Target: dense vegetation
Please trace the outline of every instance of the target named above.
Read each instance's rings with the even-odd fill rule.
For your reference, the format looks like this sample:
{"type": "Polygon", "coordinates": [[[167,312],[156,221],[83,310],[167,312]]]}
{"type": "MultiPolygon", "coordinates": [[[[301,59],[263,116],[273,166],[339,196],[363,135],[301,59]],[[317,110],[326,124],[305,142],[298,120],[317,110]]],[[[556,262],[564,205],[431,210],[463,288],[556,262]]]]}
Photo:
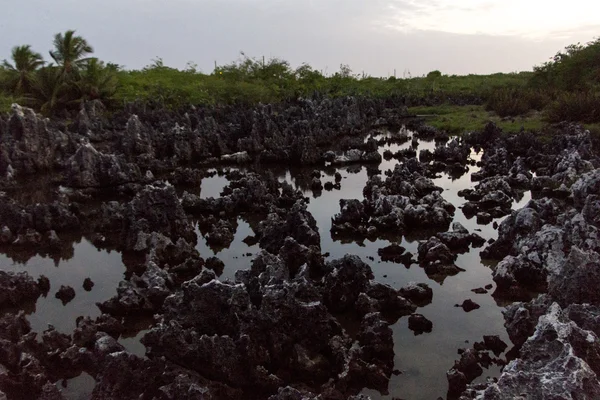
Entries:
{"type": "Polygon", "coordinates": [[[535,68],[526,88],[518,90],[500,89],[491,94],[487,107],[502,116],[512,116],[525,114],[531,110],[545,110],[545,120],[550,122],[571,121],[589,123],[600,122],[600,66],[600,38],[585,45],[580,44],[568,46],[565,50],[557,53],[551,61],[535,68]]]}
{"type": "Polygon", "coordinates": [[[549,62],[537,67],[531,72],[485,75],[449,76],[435,70],[422,77],[397,78],[391,77],[386,79],[354,74],[349,66],[341,65],[339,71],[327,75],[305,63],[294,70],[287,61],[279,59],[257,60],[242,53],[239,60],[223,66],[218,66],[209,74],[198,72],[193,64],[182,70],[166,66],[159,58],[143,69],[128,71],[115,64],[105,63],[91,56],[94,48],[72,30],[54,36],[53,47],[49,54],[53,62],[48,63],[28,45],[14,47],[11,60],[5,60],[0,67],[0,110],[7,110],[13,102],[26,104],[45,114],[68,115],[70,111],[77,111],[84,100],[100,99],[108,108],[115,109],[130,101],[176,109],[186,105],[249,104],[275,102],[297,97],[354,95],[380,97],[402,97],[414,113],[434,113],[441,117],[432,123],[451,130],[459,129],[458,124],[470,125],[469,120],[495,119],[500,122],[508,118],[525,128],[538,128],[542,116],[548,123],[565,120],[589,123],[600,122],[600,39],[584,45],[573,45],[560,52],[549,62]],[[472,109],[458,112],[457,105],[469,105],[472,109]]]}

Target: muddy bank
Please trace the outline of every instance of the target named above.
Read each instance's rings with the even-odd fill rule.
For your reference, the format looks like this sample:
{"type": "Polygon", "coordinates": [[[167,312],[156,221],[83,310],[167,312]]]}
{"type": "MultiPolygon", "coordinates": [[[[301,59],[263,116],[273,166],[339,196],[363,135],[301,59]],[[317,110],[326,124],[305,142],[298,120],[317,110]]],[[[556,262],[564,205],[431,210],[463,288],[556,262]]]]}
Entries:
{"type": "Polygon", "coordinates": [[[412,121],[413,132],[401,127],[404,108],[383,102],[348,98],[253,108],[191,109],[185,114],[131,109],[108,120],[88,104],[71,126],[41,118],[18,106],[0,124],[2,188],[0,216],[0,250],[14,261],[27,264],[38,258],[70,259],[84,242],[122,258],[107,282],[84,266],[75,283],[53,275],[48,279],[25,267],[0,275],[2,318],[0,322],[0,390],[10,398],[63,398],[68,392],[59,384],[89,377],[88,395],[95,399],[122,398],[326,398],[335,399],[418,395],[409,385],[428,381],[413,374],[410,366],[418,364],[418,342],[447,339],[440,353],[461,351],[460,358],[444,379],[451,362],[436,368],[435,396],[449,387],[448,397],[475,396],[478,389],[491,398],[511,398],[513,391],[533,388],[539,368],[557,376],[554,385],[567,382],[578,390],[576,377],[585,376],[585,389],[593,399],[595,372],[594,324],[597,209],[597,157],[588,134],[564,125],[550,144],[528,133],[507,138],[491,125],[485,131],[450,140],[443,134],[412,121]],[[72,325],[47,326],[32,319],[31,305],[47,304],[49,298],[74,312],[72,325]],[[531,363],[558,342],[577,356],[574,370],[554,372],[552,362],[531,363]],[[29,175],[45,173],[47,183],[36,197],[22,195],[29,175]],[[462,330],[442,331],[460,323],[477,334],[472,350],[457,340],[462,330]],[[532,300],[510,305],[505,314],[508,334],[499,327],[488,331],[499,319],[499,304],[532,300]],[[493,377],[500,367],[504,369],[497,382],[469,384],[485,372],[493,377]],[[123,346],[123,339],[139,333],[141,352],[123,346]],[[480,256],[500,261],[492,274],[481,265],[480,256]],[[80,305],[102,292],[87,313],[80,305]],[[205,182],[213,182],[219,189],[206,191],[205,182]],[[289,164],[309,167],[292,173],[289,164]],[[560,336],[537,333],[554,329],[560,336]],[[520,200],[525,208],[512,211],[520,200]]]}

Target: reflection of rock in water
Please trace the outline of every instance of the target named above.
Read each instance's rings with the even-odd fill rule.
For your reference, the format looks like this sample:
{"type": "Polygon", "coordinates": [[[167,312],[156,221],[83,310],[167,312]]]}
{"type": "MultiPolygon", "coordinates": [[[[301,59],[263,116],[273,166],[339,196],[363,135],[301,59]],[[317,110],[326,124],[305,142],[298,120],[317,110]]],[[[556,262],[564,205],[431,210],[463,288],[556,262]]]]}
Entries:
{"type": "Polygon", "coordinates": [[[0,377],[0,391],[32,398],[56,394],[54,382],[66,380],[67,389],[88,396],[94,383],[92,398],[181,397],[195,391],[218,398],[316,397],[319,392],[340,399],[359,393],[366,386],[397,397],[435,398],[449,389],[441,378],[454,361],[457,343],[467,339],[474,342],[447,373],[450,396],[493,398],[494,393],[527,393],[539,369],[553,376],[541,390],[558,394],[565,383],[593,398],[597,393],[597,317],[598,211],[597,159],[586,134],[566,125],[553,142],[544,144],[532,135],[503,136],[493,125],[455,140],[417,120],[408,122],[415,132],[400,127],[403,107],[373,99],[345,99],[301,100],[287,105],[190,110],[183,114],[132,108],[107,125],[93,103],[85,104],[69,131],[20,107],[0,123],[0,184],[5,194],[0,195],[0,250],[21,265],[2,259],[13,272],[25,267],[28,274],[0,274],[1,299],[0,345],[12,375],[0,377]],[[486,369],[500,366],[518,355],[496,383],[468,385],[486,369]],[[548,293],[530,302],[510,305],[505,316],[508,333],[515,346],[508,354],[498,303],[532,299],[539,291],[548,293]],[[559,364],[567,361],[558,346],[573,354],[569,368],[558,372],[538,358],[542,353],[559,364]],[[23,178],[32,173],[45,173],[41,186],[25,185],[23,178]],[[28,368],[18,361],[17,354],[28,354],[28,368]],[[221,169],[223,163],[245,163],[238,168],[221,169]],[[588,378],[590,384],[581,388],[577,376],[588,378]],[[43,338],[39,343],[29,333],[33,328],[43,338]],[[47,295],[51,287],[64,303],[47,295]],[[395,376],[400,369],[417,372],[395,376]]]}

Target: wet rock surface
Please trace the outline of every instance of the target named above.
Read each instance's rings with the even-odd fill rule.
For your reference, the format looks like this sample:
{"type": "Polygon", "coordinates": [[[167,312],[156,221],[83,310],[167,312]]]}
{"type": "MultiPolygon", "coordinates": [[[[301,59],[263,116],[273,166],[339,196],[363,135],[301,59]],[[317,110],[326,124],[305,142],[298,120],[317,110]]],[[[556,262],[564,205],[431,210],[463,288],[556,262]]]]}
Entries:
{"type": "Polygon", "coordinates": [[[399,329],[410,329],[409,336],[432,337],[444,322],[432,310],[440,308],[465,322],[490,309],[489,300],[508,305],[504,313],[506,332],[514,346],[508,353],[505,332],[489,332],[462,353],[448,373],[448,398],[502,399],[528,397],[599,398],[599,257],[600,164],[589,134],[574,126],[559,126],[557,135],[548,143],[529,133],[503,135],[495,126],[454,139],[419,122],[408,122],[415,132],[400,128],[405,110],[401,102],[350,98],[301,100],[273,106],[186,109],[181,112],[142,109],[132,105],[107,120],[97,103],[86,104],[70,126],[35,115],[31,110],[16,106],[0,122],[0,251],[23,264],[41,255],[57,261],[70,258],[82,240],[104,251],[119,251],[125,268],[117,287],[104,288],[103,281],[85,270],[105,266],[80,264],[85,273],[70,285],[30,273],[0,272],[0,398],[62,398],[59,382],[88,374],[94,382],[90,398],[366,399],[365,388],[394,396],[404,389],[392,377],[399,363],[411,366],[410,352],[398,351],[399,329]],[[108,293],[88,315],[78,315],[74,331],[63,333],[58,325],[34,331],[28,319],[35,301],[54,301],[66,310],[99,293],[108,293]],[[483,279],[469,280],[460,298],[450,302],[436,299],[475,269],[472,254],[498,261],[483,279]],[[206,177],[222,178],[226,183],[211,197],[198,187],[206,177]],[[442,175],[454,180],[470,177],[474,183],[456,193],[443,186],[442,175]],[[496,382],[472,383],[493,365],[503,369],[496,382]],[[22,195],[32,174],[49,174],[42,187],[22,195]],[[308,166],[289,179],[274,175],[278,166],[308,166]],[[345,247],[327,247],[330,238],[345,245],[375,243],[371,253],[345,247]],[[136,355],[126,344],[137,333],[144,349],[136,355]],[[241,239],[247,245],[242,256],[231,251],[241,239]],[[399,271],[433,283],[410,283],[399,271]],[[348,178],[365,177],[356,193],[348,178]],[[474,294],[478,296],[461,304],[467,314],[451,306],[474,294]],[[477,233],[469,221],[490,226],[477,233]],[[250,234],[239,239],[240,227],[246,223],[250,234]],[[425,137],[437,139],[425,148],[419,147],[425,137]],[[533,198],[512,209],[527,194],[533,198]],[[331,224],[322,225],[324,211],[331,224]],[[465,199],[451,204],[450,197],[465,199]],[[417,308],[432,305],[421,314],[417,308]]]}
{"type": "Polygon", "coordinates": [[[0,307],[11,306],[19,306],[26,302],[34,302],[43,292],[47,293],[49,289],[42,278],[39,283],[37,282],[25,272],[15,273],[0,271],[0,307]]]}
{"type": "Polygon", "coordinates": [[[75,298],[75,292],[73,288],[69,286],[64,286],[63,284],[57,292],[56,291],[55,297],[60,300],[63,304],[64,305],[68,303],[75,298]]]}
{"type": "Polygon", "coordinates": [[[417,335],[424,333],[428,333],[432,331],[433,327],[433,323],[427,319],[427,318],[420,314],[414,314],[409,317],[408,322],[408,326],[410,330],[411,330],[417,335]]]}
{"type": "MultiPolygon", "coordinates": [[[[523,301],[509,305],[505,312],[506,329],[515,347],[512,351],[517,357],[508,363],[497,381],[483,384],[468,384],[470,380],[461,380],[449,373],[449,379],[459,383],[453,395],[457,397],[464,390],[461,399],[558,398],[573,398],[592,399],[600,396],[598,379],[597,298],[596,282],[599,269],[598,224],[592,211],[599,188],[597,184],[597,160],[591,151],[592,147],[588,134],[575,129],[575,133],[555,138],[555,145],[560,142],[567,148],[553,148],[555,156],[534,155],[535,163],[543,173],[534,178],[527,176],[516,179],[521,186],[529,179],[531,185],[543,194],[540,198],[529,201],[524,208],[515,211],[499,225],[499,238],[481,253],[486,257],[501,259],[494,272],[494,281],[498,284],[493,296],[523,301]],[[583,152],[587,159],[580,157],[583,152]]],[[[511,172],[534,160],[530,156],[527,161],[521,159],[514,162],[511,172]]],[[[497,158],[509,165],[508,153],[495,152],[497,158]]],[[[487,338],[488,345],[497,347],[491,340],[487,338]]],[[[515,180],[509,181],[512,187],[517,186],[515,180]]]]}
{"type": "Polygon", "coordinates": [[[462,308],[465,312],[470,312],[472,311],[480,308],[480,305],[476,303],[472,300],[470,299],[466,299],[468,300],[464,300],[462,304],[458,305],[457,303],[454,307],[458,307],[462,308]]]}

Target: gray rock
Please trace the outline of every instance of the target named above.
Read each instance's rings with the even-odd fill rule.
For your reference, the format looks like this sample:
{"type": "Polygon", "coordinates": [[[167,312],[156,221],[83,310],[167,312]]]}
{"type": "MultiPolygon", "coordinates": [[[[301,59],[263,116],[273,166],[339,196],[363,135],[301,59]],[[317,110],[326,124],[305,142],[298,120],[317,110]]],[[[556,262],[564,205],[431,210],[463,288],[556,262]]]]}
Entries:
{"type": "Polygon", "coordinates": [[[69,286],[60,285],[62,286],[60,288],[55,295],[56,298],[61,300],[63,304],[64,305],[68,303],[75,298],[75,292],[73,288],[69,286]]]}
{"type": "Polygon", "coordinates": [[[104,154],[95,149],[89,142],[80,146],[76,153],[66,161],[65,172],[65,185],[77,188],[101,188],[122,185],[128,183],[146,181],[139,168],[136,164],[127,163],[124,158],[116,156],[112,154],[104,154]]]}
{"type": "Polygon", "coordinates": [[[142,314],[151,314],[159,310],[167,296],[171,295],[171,290],[173,283],[172,277],[164,270],[159,268],[153,261],[147,263],[145,272],[141,276],[133,275],[129,281],[121,281],[117,290],[117,295],[103,303],[96,303],[102,312],[117,316],[142,314]]]}
{"type": "Polygon", "coordinates": [[[430,333],[433,328],[433,323],[427,319],[427,318],[420,314],[413,314],[409,316],[408,323],[408,328],[414,332],[415,336],[424,333],[430,333]]]}
{"type": "Polygon", "coordinates": [[[231,154],[223,155],[221,157],[221,161],[224,162],[240,164],[248,163],[252,161],[250,156],[249,156],[248,152],[244,151],[243,152],[239,152],[231,154]]]}
{"type": "Polygon", "coordinates": [[[504,369],[498,381],[477,394],[477,399],[490,400],[523,398],[538,399],[554,398],[569,399],[593,399],[600,398],[600,386],[597,375],[600,357],[600,342],[594,333],[580,328],[566,317],[558,305],[553,304],[546,315],[541,316],[534,334],[523,346],[520,358],[510,362],[504,369]]]}
{"type": "Polygon", "coordinates": [[[600,287],[600,257],[597,252],[587,251],[583,251],[576,247],[572,247],[566,262],[562,266],[562,270],[560,274],[553,275],[549,279],[548,291],[558,303],[565,307],[571,304],[576,303],[581,304],[586,303],[594,305],[600,305],[600,293],[597,288],[600,287]]]}
{"type": "Polygon", "coordinates": [[[403,287],[399,291],[400,295],[404,297],[414,303],[420,306],[423,306],[431,303],[433,296],[433,290],[425,283],[418,283],[410,282],[409,284],[403,287]]]}
{"type": "Polygon", "coordinates": [[[17,272],[19,273],[0,271],[0,307],[11,306],[20,306],[27,301],[35,302],[42,293],[47,291],[44,285],[40,285],[30,276],[25,272],[17,272]]]}

